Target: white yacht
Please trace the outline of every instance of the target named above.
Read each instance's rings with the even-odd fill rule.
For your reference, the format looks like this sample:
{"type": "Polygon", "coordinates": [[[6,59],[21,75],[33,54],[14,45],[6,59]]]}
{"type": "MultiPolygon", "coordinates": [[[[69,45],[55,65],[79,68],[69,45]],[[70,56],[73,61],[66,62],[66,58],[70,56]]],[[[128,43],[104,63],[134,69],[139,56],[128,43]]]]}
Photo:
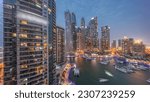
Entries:
{"type": "Polygon", "coordinates": [[[105,70],[105,74],[106,74],[111,77],[113,77],[115,76],[111,73],[105,70]]]}
{"type": "Polygon", "coordinates": [[[109,80],[110,79],[100,78],[99,77],[99,82],[104,83],[104,82],[108,82],[109,80]]]}
{"type": "Polygon", "coordinates": [[[74,71],[74,76],[75,76],[79,77],[80,73],[80,72],[78,68],[74,68],[73,73],[74,71]]]}

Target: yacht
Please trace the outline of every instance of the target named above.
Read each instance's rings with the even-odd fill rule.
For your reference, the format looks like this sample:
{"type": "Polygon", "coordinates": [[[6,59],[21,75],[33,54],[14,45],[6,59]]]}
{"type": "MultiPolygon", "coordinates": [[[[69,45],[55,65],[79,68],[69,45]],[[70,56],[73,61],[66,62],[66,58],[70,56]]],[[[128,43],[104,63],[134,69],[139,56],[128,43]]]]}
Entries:
{"type": "Polygon", "coordinates": [[[78,68],[74,68],[73,73],[74,71],[74,76],[75,76],[79,77],[80,73],[80,72],[78,68]]]}
{"type": "Polygon", "coordinates": [[[100,64],[107,65],[108,63],[109,62],[103,61],[99,63],[102,63],[100,64]]]}
{"type": "Polygon", "coordinates": [[[148,69],[148,68],[142,65],[137,66],[137,69],[144,70],[144,71],[148,69]]]}
{"type": "Polygon", "coordinates": [[[115,76],[111,73],[105,70],[105,74],[106,74],[111,77],[113,77],[115,76]]]}
{"type": "Polygon", "coordinates": [[[122,68],[120,68],[117,66],[115,66],[115,69],[120,71],[124,73],[128,73],[126,69],[122,68]]]}
{"type": "Polygon", "coordinates": [[[99,77],[99,82],[104,83],[104,82],[108,82],[109,80],[110,79],[100,78],[99,77]]]}
{"type": "Polygon", "coordinates": [[[122,60],[116,59],[116,62],[122,64],[125,62],[122,60]]]}

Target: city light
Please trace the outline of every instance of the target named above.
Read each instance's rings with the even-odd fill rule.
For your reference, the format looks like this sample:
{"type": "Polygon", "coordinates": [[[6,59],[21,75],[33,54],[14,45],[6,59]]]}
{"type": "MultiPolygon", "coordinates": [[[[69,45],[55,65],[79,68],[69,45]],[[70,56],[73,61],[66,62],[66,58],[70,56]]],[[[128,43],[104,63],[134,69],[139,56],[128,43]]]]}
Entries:
{"type": "Polygon", "coordinates": [[[142,42],[142,40],[138,39],[133,41],[135,42],[133,43],[137,44],[141,44],[142,42]]]}

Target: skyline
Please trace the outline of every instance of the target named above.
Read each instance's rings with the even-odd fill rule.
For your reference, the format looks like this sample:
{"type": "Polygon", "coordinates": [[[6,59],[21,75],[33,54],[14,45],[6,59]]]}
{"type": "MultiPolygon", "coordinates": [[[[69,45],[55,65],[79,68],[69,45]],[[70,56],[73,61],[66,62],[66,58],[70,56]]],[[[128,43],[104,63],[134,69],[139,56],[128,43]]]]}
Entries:
{"type": "Polygon", "coordinates": [[[150,33],[150,29],[147,28],[150,26],[150,22],[149,17],[150,19],[150,13],[146,11],[150,8],[149,7],[150,1],[146,0],[144,0],[144,2],[140,0],[131,0],[133,1],[125,0],[121,0],[117,1],[117,0],[112,2],[111,0],[92,0],[94,1],[86,0],[87,1],[83,0],[78,1],[74,0],[60,0],[56,0],[57,14],[57,25],[64,27],[65,27],[64,11],[69,10],[75,13],[77,18],[77,24],[79,27],[80,23],[81,17],[84,17],[87,25],[89,21],[92,17],[96,16],[98,17],[99,27],[99,37],[101,33],[101,31],[100,30],[102,26],[109,25],[111,29],[111,41],[113,40],[117,40],[126,36],[131,37],[137,39],[141,39],[146,45],[150,45],[150,42],[148,38],[150,38],[149,31],[150,33]],[[130,5],[129,3],[130,1],[130,5]]]}

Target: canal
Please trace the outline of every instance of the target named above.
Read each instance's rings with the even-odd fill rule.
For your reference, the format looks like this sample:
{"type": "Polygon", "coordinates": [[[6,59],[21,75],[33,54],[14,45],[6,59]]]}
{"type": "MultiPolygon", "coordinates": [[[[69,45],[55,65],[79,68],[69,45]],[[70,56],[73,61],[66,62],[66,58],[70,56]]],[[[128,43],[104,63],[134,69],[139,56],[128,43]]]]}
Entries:
{"type": "Polygon", "coordinates": [[[71,80],[77,85],[150,85],[146,80],[148,80],[150,77],[150,71],[136,71],[133,73],[127,74],[119,71],[115,69],[112,61],[110,64],[106,65],[104,65],[100,64],[98,59],[96,60],[89,61],[89,60],[84,59],[80,57],[79,58],[71,59],[69,59],[70,63],[76,63],[78,69],[79,67],[80,71],[80,75],[79,77],[75,77],[73,74],[73,70],[71,73],[70,71],[70,77],[69,75],[70,80],[71,80]],[[109,79],[109,81],[104,83],[100,83],[99,80],[99,78],[102,78],[109,79]],[[113,77],[108,75],[105,73],[106,71],[111,72],[109,73],[113,74],[113,77]]]}

